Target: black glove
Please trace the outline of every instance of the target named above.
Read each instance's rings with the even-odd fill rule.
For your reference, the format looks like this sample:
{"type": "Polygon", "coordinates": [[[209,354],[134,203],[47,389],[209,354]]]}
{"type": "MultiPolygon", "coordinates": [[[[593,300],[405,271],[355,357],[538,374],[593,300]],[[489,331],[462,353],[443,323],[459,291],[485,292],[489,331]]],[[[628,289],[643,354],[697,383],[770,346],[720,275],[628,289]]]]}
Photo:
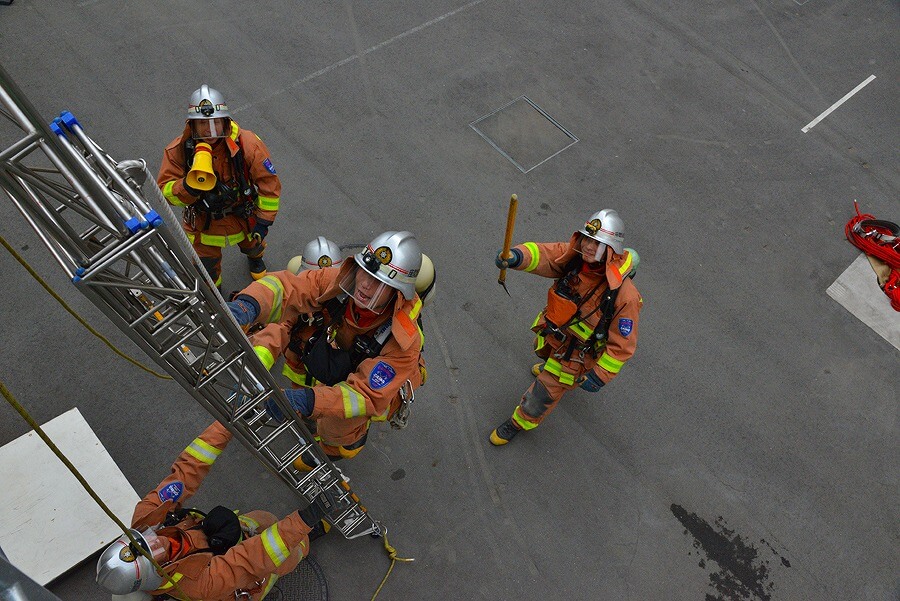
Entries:
{"type": "Polygon", "coordinates": [[[321,521],[328,513],[333,513],[338,504],[338,499],[336,495],[329,489],[321,489],[314,501],[310,503],[307,507],[298,511],[299,516],[308,526],[313,527],[321,521]]]}
{"type": "Polygon", "coordinates": [[[200,195],[202,191],[195,189],[188,185],[186,178],[182,178],[181,182],[185,191],[189,193],[192,196],[196,197],[200,195]]]}
{"type": "Polygon", "coordinates": [[[594,371],[589,371],[581,383],[580,388],[589,392],[598,392],[604,385],[603,381],[599,377],[594,371]]]}
{"type": "Polygon", "coordinates": [[[256,218],[256,221],[251,231],[250,237],[259,241],[264,240],[268,233],[268,229],[272,224],[273,222],[258,218],[256,218]]]}
{"type": "Polygon", "coordinates": [[[498,250],[495,260],[495,265],[500,269],[515,268],[522,262],[523,256],[522,252],[518,249],[512,248],[510,252],[512,256],[508,258],[503,258],[503,250],[498,250]]]}

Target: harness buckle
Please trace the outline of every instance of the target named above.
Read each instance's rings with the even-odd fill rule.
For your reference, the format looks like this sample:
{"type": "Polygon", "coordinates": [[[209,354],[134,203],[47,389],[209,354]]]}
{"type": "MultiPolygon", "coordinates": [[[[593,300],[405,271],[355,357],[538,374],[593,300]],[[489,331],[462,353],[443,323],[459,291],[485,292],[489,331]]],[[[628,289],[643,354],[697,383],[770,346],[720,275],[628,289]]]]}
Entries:
{"type": "Polygon", "coordinates": [[[399,395],[401,400],[400,405],[389,421],[393,429],[404,429],[408,424],[411,406],[415,399],[414,391],[410,381],[408,378],[401,387],[399,391],[399,395]]]}

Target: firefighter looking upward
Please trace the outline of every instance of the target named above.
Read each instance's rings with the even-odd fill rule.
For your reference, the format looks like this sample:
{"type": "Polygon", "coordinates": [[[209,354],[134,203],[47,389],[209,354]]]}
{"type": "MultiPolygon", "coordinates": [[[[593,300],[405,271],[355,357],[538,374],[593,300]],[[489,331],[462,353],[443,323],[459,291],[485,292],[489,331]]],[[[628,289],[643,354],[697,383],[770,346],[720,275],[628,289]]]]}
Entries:
{"type": "MultiPolygon", "coordinates": [[[[207,513],[183,506],[197,491],[217,458],[230,442],[232,435],[221,423],[215,421],[179,455],[166,478],[137,504],[132,519],[131,533],[145,551],[152,556],[169,578],[164,577],[124,534],[103,551],[97,565],[97,583],[111,593],[114,601],[149,601],[153,599],[189,599],[211,601],[260,601],[272,588],[278,578],[292,571],[309,552],[310,532],[314,536],[324,528],[319,525],[325,513],[318,501],[279,520],[270,512],[257,510],[239,514],[220,505],[207,513]]],[[[327,503],[334,503],[334,492],[322,491],[327,503]]]]}
{"type": "Polygon", "coordinates": [[[615,210],[605,209],[592,215],[581,229],[573,234],[569,242],[545,243],[528,242],[511,248],[512,257],[505,260],[499,252],[495,260],[497,268],[510,268],[553,279],[546,307],[539,313],[531,328],[536,333],[535,352],[543,361],[531,369],[536,378],[526,391],[511,417],[491,432],[489,441],[498,446],[506,444],[521,431],[535,429],[550,413],[565,393],[577,387],[595,393],[614,378],[636,350],[638,331],[638,318],[643,301],[632,280],[638,259],[634,251],[624,247],[624,224],[615,210]]]}
{"type": "Polygon", "coordinates": [[[231,116],[222,94],[205,84],[191,95],[184,131],[166,147],[157,179],[158,184],[168,202],[175,207],[183,207],[183,227],[201,261],[217,287],[221,286],[221,264],[223,247],[236,245],[247,256],[251,275],[255,281],[265,276],[267,271],[263,256],[266,247],[265,238],[279,208],[281,184],[264,143],[250,130],[241,129],[231,116]]]}
{"type": "MultiPolygon", "coordinates": [[[[314,328],[311,337],[297,340],[295,352],[301,357],[306,376],[316,379],[314,386],[285,390],[285,395],[298,413],[314,422],[320,444],[331,460],[355,457],[365,445],[371,421],[390,421],[394,427],[403,427],[416,389],[425,381],[425,370],[421,353],[423,341],[419,315],[423,302],[417,293],[416,283],[423,260],[418,241],[409,231],[388,231],[376,237],[360,252],[346,259],[342,266],[302,271],[295,275],[289,271],[274,272],[247,287],[228,305],[238,323],[243,326],[256,322],[294,324],[304,315],[314,328]]],[[[258,344],[255,349],[266,367],[271,368],[276,358],[271,347],[261,348],[258,344]]],[[[284,418],[275,406],[269,414],[278,421],[284,418]]],[[[309,469],[301,463],[294,464],[297,469],[309,469]]]]}

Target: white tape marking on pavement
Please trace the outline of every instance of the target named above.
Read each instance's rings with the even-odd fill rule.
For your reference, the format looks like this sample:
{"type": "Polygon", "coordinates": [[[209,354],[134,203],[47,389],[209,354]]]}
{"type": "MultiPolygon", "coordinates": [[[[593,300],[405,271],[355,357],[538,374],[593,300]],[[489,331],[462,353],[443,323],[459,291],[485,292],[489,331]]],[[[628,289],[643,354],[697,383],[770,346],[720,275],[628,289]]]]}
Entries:
{"type": "Polygon", "coordinates": [[[871,75],[842,98],[804,127],[802,128],[801,132],[806,133],[842,104],[850,98],[876,78],[875,74],[871,75]]]}

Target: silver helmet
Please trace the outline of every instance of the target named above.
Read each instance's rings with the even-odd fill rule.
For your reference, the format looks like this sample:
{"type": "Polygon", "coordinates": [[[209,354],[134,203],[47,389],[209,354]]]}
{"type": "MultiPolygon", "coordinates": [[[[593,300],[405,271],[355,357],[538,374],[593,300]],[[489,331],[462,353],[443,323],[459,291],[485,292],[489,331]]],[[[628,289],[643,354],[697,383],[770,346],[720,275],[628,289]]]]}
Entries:
{"type": "MultiPolygon", "coordinates": [[[[155,569],[152,563],[143,555],[134,549],[128,537],[123,534],[102,552],[98,562],[96,581],[102,587],[115,595],[127,595],[136,591],[152,591],[158,589],[164,579],[155,569]]],[[[165,560],[165,549],[160,539],[149,529],[143,534],[134,529],[130,529],[131,534],[146,552],[159,562],[165,560]]]]}
{"type": "Polygon", "coordinates": [[[231,116],[223,95],[219,91],[211,88],[204,83],[200,88],[194,91],[191,96],[188,109],[187,120],[198,119],[231,118],[231,116]]]}
{"type": "Polygon", "coordinates": [[[313,269],[322,269],[333,266],[338,267],[342,265],[344,259],[340,247],[334,242],[322,236],[318,236],[317,238],[309,242],[304,249],[302,257],[302,270],[313,269]]]}
{"type": "Polygon", "coordinates": [[[615,210],[611,209],[603,209],[591,215],[583,227],[579,232],[603,244],[610,246],[616,254],[622,254],[624,250],[624,223],[615,210]]]}
{"type": "Polygon", "coordinates": [[[407,231],[388,231],[376,237],[360,252],[354,256],[355,261],[360,268],[364,269],[385,284],[400,291],[407,300],[413,299],[416,293],[415,284],[422,262],[422,255],[419,244],[414,235],[407,231]]]}

